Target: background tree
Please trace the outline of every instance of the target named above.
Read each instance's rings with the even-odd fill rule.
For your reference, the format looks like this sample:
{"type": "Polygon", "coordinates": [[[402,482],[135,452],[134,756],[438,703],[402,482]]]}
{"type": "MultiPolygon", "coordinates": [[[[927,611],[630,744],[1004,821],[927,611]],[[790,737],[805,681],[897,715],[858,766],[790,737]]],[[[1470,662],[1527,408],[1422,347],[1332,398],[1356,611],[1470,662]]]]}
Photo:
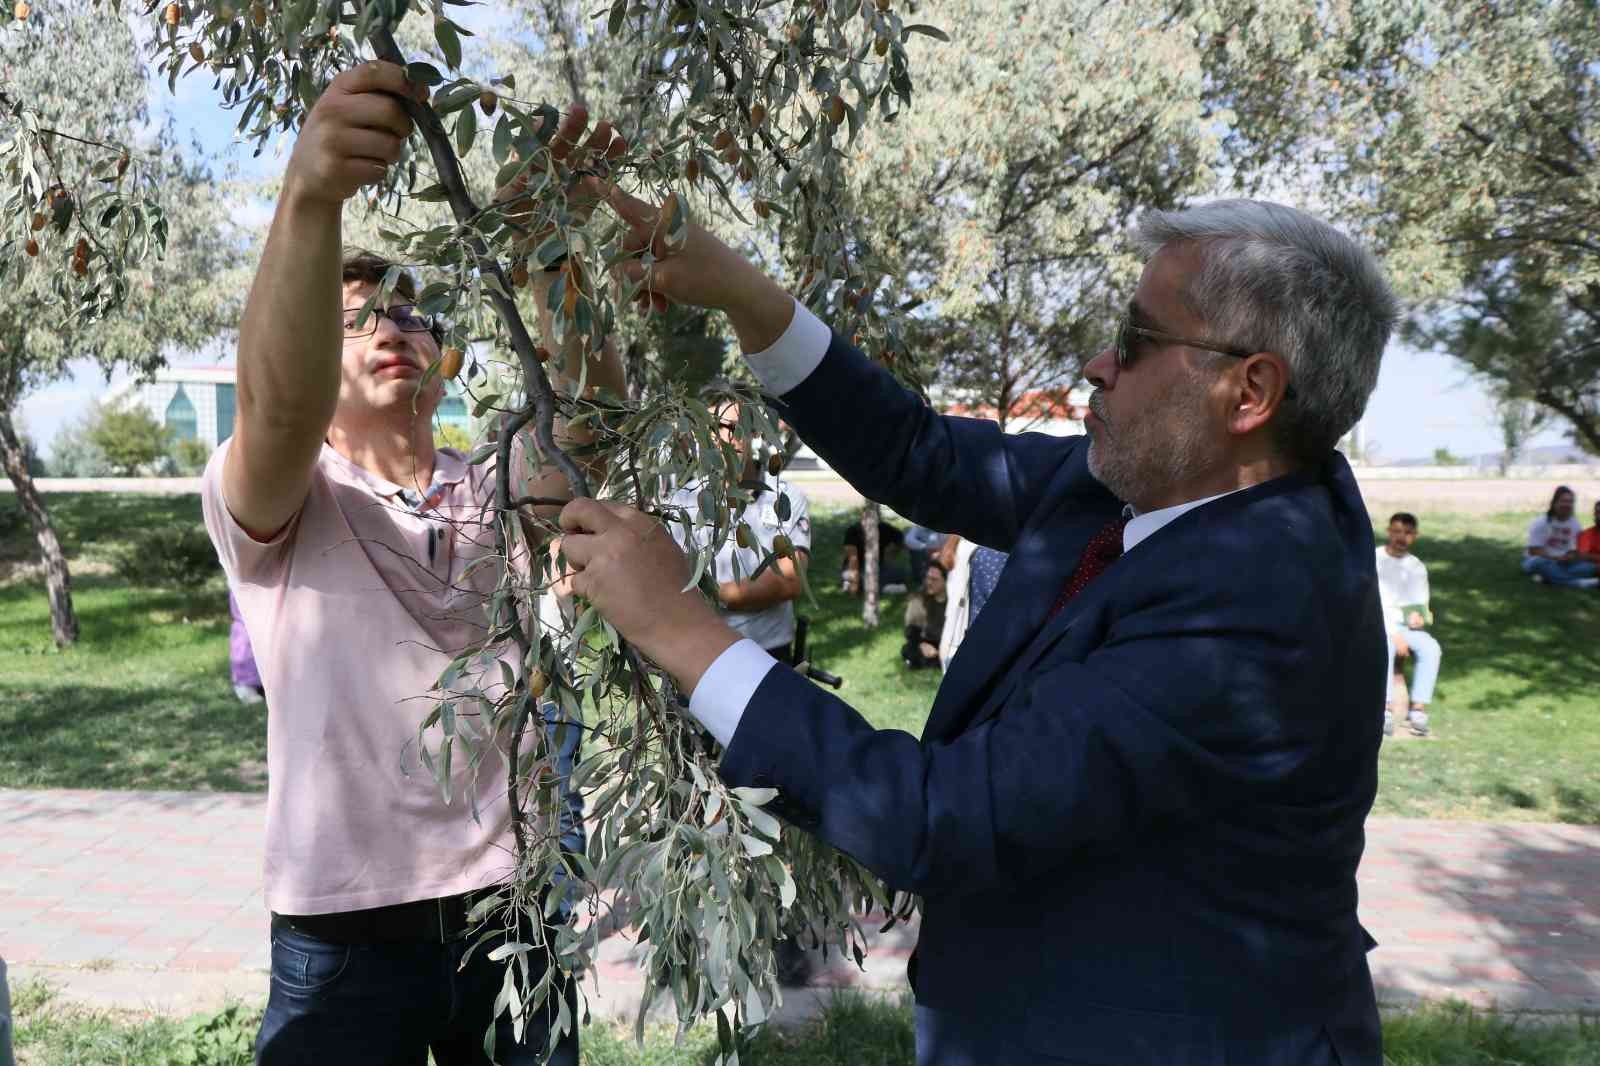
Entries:
{"type": "Polygon", "coordinates": [[[1412,339],[1455,355],[1493,385],[1523,395],[1570,422],[1575,437],[1592,449],[1600,446],[1600,84],[1594,64],[1600,52],[1600,18],[1593,0],[1508,0],[1489,4],[1438,0],[1386,5],[1368,0],[1336,5],[1255,4],[1240,0],[1235,18],[1218,21],[1208,51],[1208,67],[1236,119],[1227,147],[1247,176],[1320,191],[1328,203],[1379,244],[1392,280],[1417,303],[1412,339]]]}
{"type": "Polygon", "coordinates": [[[168,455],[173,443],[171,431],[141,404],[127,403],[119,405],[101,407],[90,431],[90,441],[106,459],[116,476],[136,476],[168,455]]]}
{"type": "Polygon", "coordinates": [[[994,411],[1003,428],[1016,421],[1029,393],[1074,385],[1086,360],[1104,345],[1131,289],[1139,266],[1123,242],[1128,220],[1141,209],[1167,207],[1213,187],[1219,137],[1204,120],[1206,87],[1191,26],[1138,8],[1072,0],[1020,6],[995,0],[960,0],[939,5],[940,26],[961,43],[923,73],[918,88],[928,105],[869,131],[850,166],[869,228],[862,233],[863,256],[875,269],[859,297],[908,309],[910,346],[942,396],[994,411]]]}
{"type": "Polygon", "coordinates": [[[1496,420],[1501,433],[1503,446],[1498,465],[1500,476],[1506,476],[1510,467],[1517,462],[1528,441],[1545,421],[1546,413],[1526,398],[1500,391],[1496,396],[1494,402],[1496,420]]]}
{"type": "Polygon", "coordinates": [[[184,158],[166,129],[149,133],[144,71],[128,23],[86,3],[69,0],[15,21],[0,34],[4,73],[0,77],[0,168],[4,169],[6,238],[0,248],[0,458],[35,531],[45,568],[55,642],[65,648],[78,637],[68,569],[42,498],[32,485],[13,420],[18,403],[29,391],[67,375],[74,359],[91,358],[106,374],[119,365],[144,374],[161,365],[168,345],[199,345],[229,323],[241,252],[212,174],[184,158]]]}

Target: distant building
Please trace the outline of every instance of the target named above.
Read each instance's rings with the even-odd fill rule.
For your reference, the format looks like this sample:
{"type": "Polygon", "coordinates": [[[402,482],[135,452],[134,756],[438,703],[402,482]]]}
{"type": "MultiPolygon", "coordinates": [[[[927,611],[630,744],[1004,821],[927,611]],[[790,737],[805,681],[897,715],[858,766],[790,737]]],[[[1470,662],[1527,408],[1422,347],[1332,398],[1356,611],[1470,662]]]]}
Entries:
{"type": "MultiPolygon", "coordinates": [[[[1093,390],[1085,384],[1071,387],[1033,390],[1025,393],[1013,404],[1006,423],[1007,432],[1040,432],[1057,436],[1081,435],[1085,433],[1084,419],[1088,412],[1089,398],[1093,390]]],[[[943,408],[946,414],[997,420],[996,407],[980,404],[969,405],[957,402],[943,408]]]]}
{"type": "MultiPolygon", "coordinates": [[[[236,415],[235,367],[229,366],[188,366],[157,370],[154,380],[121,385],[106,398],[108,403],[134,402],[143,406],[172,432],[174,441],[200,440],[213,449],[233,435],[236,415]]],[[[456,427],[470,434],[471,430],[468,408],[459,386],[454,382],[447,382],[447,393],[435,416],[436,425],[456,427]]]]}

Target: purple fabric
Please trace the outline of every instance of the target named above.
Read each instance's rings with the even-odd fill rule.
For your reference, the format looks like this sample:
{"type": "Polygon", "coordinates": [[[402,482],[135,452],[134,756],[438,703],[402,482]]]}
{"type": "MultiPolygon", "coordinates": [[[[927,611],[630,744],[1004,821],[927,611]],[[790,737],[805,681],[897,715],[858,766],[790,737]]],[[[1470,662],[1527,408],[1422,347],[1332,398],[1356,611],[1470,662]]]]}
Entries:
{"type": "Polygon", "coordinates": [[[230,641],[230,665],[233,684],[250,686],[259,689],[263,687],[247,631],[241,616],[237,600],[230,589],[229,600],[231,618],[230,641]]]}

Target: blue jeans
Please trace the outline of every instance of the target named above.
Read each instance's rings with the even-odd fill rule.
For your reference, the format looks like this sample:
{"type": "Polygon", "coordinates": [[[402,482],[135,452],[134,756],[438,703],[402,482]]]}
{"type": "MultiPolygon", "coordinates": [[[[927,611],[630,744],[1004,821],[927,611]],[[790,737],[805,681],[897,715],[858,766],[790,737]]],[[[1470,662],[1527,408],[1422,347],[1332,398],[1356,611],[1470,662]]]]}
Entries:
{"type": "Polygon", "coordinates": [[[1442,656],[1442,648],[1436,639],[1425,630],[1415,630],[1397,625],[1390,628],[1388,647],[1388,662],[1385,674],[1385,692],[1394,669],[1395,648],[1393,640],[1395,633],[1400,633],[1408,643],[1414,664],[1413,675],[1410,685],[1410,699],[1413,704],[1425,704],[1431,703],[1442,656]]]}
{"type": "MultiPolygon", "coordinates": [[[[493,941],[479,947],[463,970],[460,964],[475,937],[442,944],[414,943],[335,945],[309,936],[273,920],[270,995],[256,1045],[257,1066],[424,1066],[430,1048],[438,1066],[537,1066],[579,1066],[574,987],[565,986],[573,1025],[551,1058],[543,1057],[555,1009],[554,995],[547,1003],[549,1018],[541,1011],[528,1021],[522,1044],[513,1044],[511,1019],[503,1013],[495,1019],[495,1058],[485,1056],[484,1040],[507,963],[487,960],[493,941]]],[[[539,980],[541,963],[536,953],[529,957],[534,982],[539,980]]]]}
{"type": "Polygon", "coordinates": [[[1561,561],[1539,556],[1524,556],[1521,566],[1524,573],[1541,576],[1549,584],[1559,586],[1574,586],[1584,579],[1594,578],[1600,575],[1600,569],[1592,562],[1584,560],[1561,561]]]}
{"type": "Polygon", "coordinates": [[[0,1066],[13,1066],[12,1031],[13,1027],[6,973],[6,966],[4,960],[0,958],[0,1066]]]}

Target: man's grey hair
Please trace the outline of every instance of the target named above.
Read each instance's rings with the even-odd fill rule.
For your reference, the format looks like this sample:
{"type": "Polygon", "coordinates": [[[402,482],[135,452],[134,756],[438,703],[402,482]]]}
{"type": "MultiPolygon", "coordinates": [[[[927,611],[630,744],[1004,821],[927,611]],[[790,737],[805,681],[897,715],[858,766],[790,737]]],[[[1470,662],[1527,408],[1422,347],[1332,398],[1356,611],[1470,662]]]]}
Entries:
{"type": "Polygon", "coordinates": [[[1382,353],[1399,317],[1399,304],[1373,255],[1342,232],[1302,211],[1263,200],[1220,200],[1179,211],[1147,211],[1138,218],[1132,241],[1146,259],[1173,242],[1192,242],[1199,246],[1202,267],[1184,282],[1181,296],[1208,325],[1208,340],[1239,349],[1276,352],[1287,362],[1294,393],[1275,420],[1277,441],[1291,454],[1304,461],[1320,460],[1358,422],[1376,384],[1382,353]]]}

